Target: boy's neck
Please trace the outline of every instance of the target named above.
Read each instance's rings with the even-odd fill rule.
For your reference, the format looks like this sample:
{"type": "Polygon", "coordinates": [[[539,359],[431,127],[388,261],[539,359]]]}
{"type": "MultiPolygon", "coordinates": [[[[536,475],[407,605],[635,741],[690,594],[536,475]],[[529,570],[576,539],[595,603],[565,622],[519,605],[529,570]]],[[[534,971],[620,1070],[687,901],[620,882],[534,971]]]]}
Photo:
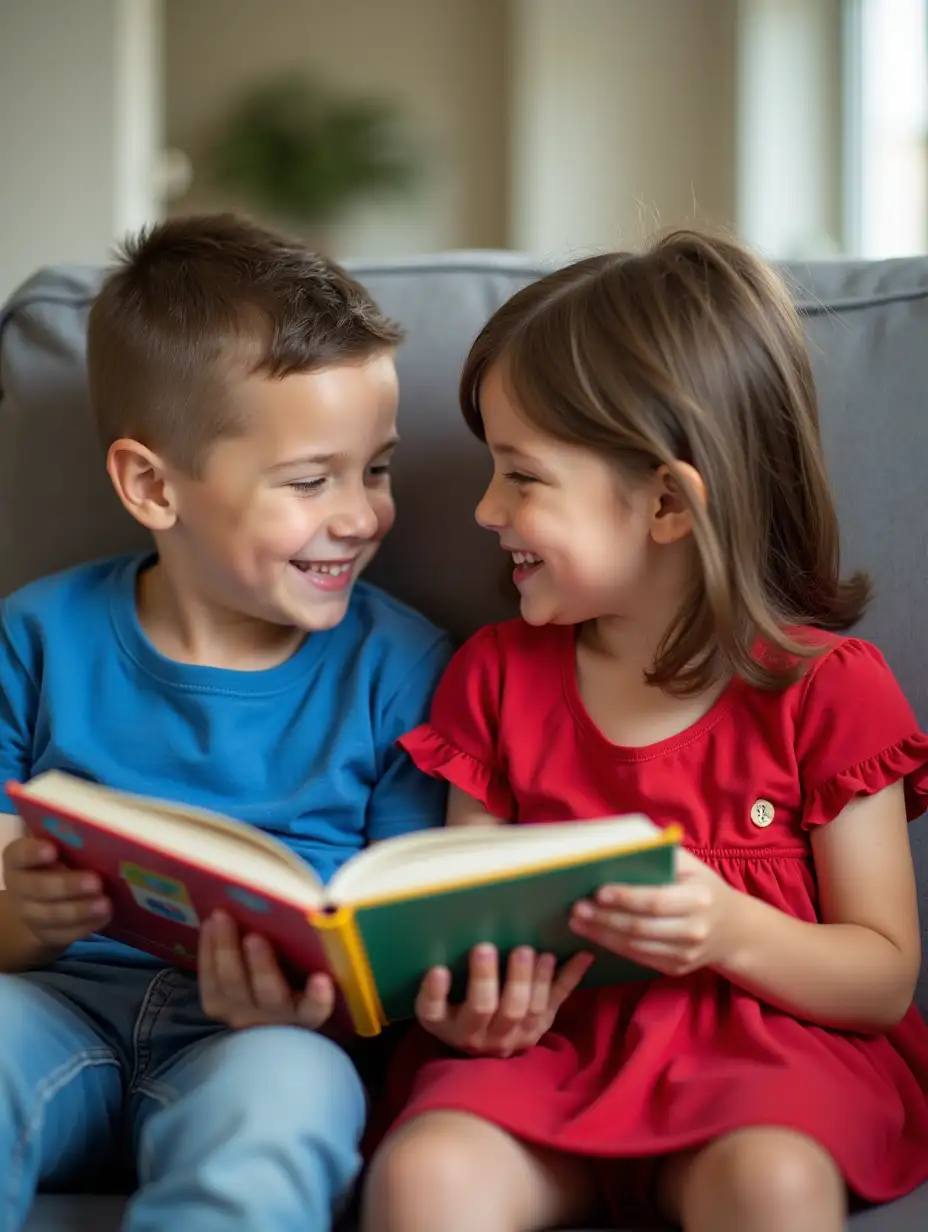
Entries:
{"type": "Polygon", "coordinates": [[[246,614],[212,605],[180,579],[174,577],[162,561],[158,561],[140,572],[136,592],[136,605],[139,624],[153,646],[165,657],[181,663],[239,671],[260,671],[278,666],[293,655],[307,636],[303,630],[269,623],[246,614]]]}

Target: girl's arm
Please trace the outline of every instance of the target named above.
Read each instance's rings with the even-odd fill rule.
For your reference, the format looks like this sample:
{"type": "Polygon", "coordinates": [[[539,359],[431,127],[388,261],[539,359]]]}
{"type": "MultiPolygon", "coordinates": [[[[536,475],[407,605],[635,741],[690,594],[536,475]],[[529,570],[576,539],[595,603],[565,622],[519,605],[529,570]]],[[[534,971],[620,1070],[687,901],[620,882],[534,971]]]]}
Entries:
{"type": "Polygon", "coordinates": [[[446,825],[451,826],[486,825],[501,825],[506,824],[502,819],[488,812],[481,802],[468,795],[460,789],[454,786],[449,786],[446,816],[446,825]]]}
{"type": "Polygon", "coordinates": [[[911,1004],[919,972],[921,953],[916,884],[907,831],[903,786],[900,782],[875,795],[853,800],[831,823],[814,828],[811,838],[819,891],[821,924],[801,921],[762,901],[737,892],[739,902],[731,902],[728,929],[733,939],[727,956],[713,966],[734,983],[798,1017],[846,1030],[880,1032],[898,1023],[911,1004]]]}

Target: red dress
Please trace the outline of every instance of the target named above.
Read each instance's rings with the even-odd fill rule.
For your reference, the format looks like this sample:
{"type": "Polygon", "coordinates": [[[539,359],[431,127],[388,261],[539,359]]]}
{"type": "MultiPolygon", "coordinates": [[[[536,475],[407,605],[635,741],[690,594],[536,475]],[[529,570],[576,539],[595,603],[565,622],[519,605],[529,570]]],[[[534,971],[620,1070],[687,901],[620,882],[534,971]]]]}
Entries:
{"type": "MultiPolygon", "coordinates": [[[[781,692],[763,692],[736,679],[702,719],[679,735],[641,749],[616,746],[605,738],[584,708],[576,682],[574,628],[561,626],[531,627],[518,620],[483,629],[457,653],[435,695],[431,720],[400,741],[422,769],[459,787],[501,818],[538,822],[636,812],[683,825],[686,846],[735,886],[807,922],[819,918],[809,830],[832,820],[854,796],[870,795],[905,777],[910,818],[922,811],[913,784],[928,763],[928,742],[880,652],[864,641],[820,635],[827,649],[800,681],[781,692]]],[[[389,1085],[388,1112],[395,1124],[438,1108],[468,1111],[531,1143],[602,1160],[656,1159],[750,1125],[793,1127],[819,1141],[835,1159],[852,1191],[866,1201],[890,1201],[928,1179],[928,1028],[914,1008],[887,1034],[861,1035],[798,1022],[705,968],[691,975],[573,994],[548,1034],[528,1052],[507,1060],[461,1057],[414,1027],[398,1049],[389,1085]]]]}

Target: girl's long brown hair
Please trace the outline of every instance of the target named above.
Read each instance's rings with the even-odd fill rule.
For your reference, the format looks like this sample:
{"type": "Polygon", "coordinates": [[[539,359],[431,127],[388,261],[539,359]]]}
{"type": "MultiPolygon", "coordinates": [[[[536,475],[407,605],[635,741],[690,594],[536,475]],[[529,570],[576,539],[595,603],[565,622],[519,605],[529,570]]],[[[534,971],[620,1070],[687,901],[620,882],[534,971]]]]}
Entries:
{"type": "Polygon", "coordinates": [[[843,632],[859,621],[870,595],[869,579],[862,573],[840,578],[838,523],[824,464],[812,371],[800,321],[786,289],[771,269],[734,241],[680,229],[663,236],[644,254],[615,253],[586,258],[522,289],[495,313],[473,344],[461,378],[461,406],[470,428],[483,439],[479,387],[489,367],[502,360],[521,413],[538,428],[559,439],[595,449],[634,477],[666,464],[676,476],[692,515],[702,574],[664,639],[650,680],[674,693],[697,692],[728,670],[761,687],[780,688],[800,674],[802,660],[816,654],[815,645],[789,631],[799,625],[843,632]],[[688,463],[702,476],[708,499],[704,506],[677,464],[688,463]],[[758,640],[770,653],[757,655],[758,640]]]}

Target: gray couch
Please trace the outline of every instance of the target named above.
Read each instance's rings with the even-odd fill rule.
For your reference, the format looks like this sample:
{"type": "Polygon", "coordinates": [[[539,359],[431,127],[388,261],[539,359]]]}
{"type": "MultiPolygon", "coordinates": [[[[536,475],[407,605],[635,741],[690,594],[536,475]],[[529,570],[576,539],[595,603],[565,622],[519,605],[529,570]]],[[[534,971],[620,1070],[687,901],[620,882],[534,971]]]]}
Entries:
{"type": "MultiPolygon", "coordinates": [[[[928,598],[928,508],[923,475],[928,452],[928,259],[796,267],[789,272],[807,320],[821,396],[827,448],[843,521],[847,563],[866,566],[875,575],[878,597],[862,631],[880,645],[928,726],[928,638],[923,627],[928,598]]],[[[467,346],[492,309],[541,270],[533,260],[499,254],[479,253],[355,267],[385,308],[409,328],[409,340],[401,354],[403,444],[395,468],[400,520],[372,570],[372,577],[460,636],[507,613],[498,586],[498,547],[473,522],[472,511],[489,468],[482,450],[469,436],[456,409],[456,380],[467,346]]],[[[0,326],[0,596],[41,573],[140,543],[139,532],[117,508],[100,464],[85,404],[82,358],[86,314],[98,271],[74,268],[45,270],[28,282],[5,307],[0,326]]],[[[28,1225],[30,1232],[102,1231],[119,1226],[120,1198],[42,1196],[28,1225]]],[[[911,1232],[928,1228],[927,1186],[901,1203],[853,1216],[852,1232],[911,1232]]],[[[912,831],[925,915],[928,919],[928,827],[917,822],[912,831]]],[[[928,963],[918,992],[921,1007],[928,1011],[928,963]]]]}

